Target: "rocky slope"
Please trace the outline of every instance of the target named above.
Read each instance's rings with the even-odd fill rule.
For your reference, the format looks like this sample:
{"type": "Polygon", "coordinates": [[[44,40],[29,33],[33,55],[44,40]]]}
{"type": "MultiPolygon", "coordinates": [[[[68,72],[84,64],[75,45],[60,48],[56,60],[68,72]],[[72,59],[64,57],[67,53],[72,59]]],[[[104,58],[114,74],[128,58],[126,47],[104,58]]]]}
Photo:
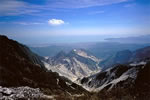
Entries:
{"type": "Polygon", "coordinates": [[[136,79],[137,75],[137,74],[143,65],[142,64],[137,67],[138,66],[132,66],[118,65],[113,68],[110,68],[105,71],[104,71],[92,76],[83,78],[81,81],[81,85],[82,84],[86,86],[92,91],[98,91],[108,88],[106,89],[110,90],[118,84],[119,82],[124,81],[128,83],[128,80],[130,80],[134,81],[136,79]]]}
{"type": "Polygon", "coordinates": [[[91,54],[84,50],[80,49],[74,49],[67,54],[64,52],[63,51],[59,53],[55,56],[54,57],[50,57],[47,59],[43,60],[43,61],[45,65],[48,70],[51,70],[58,73],[63,76],[64,76],[73,81],[74,81],[79,78],[83,77],[88,76],[97,72],[101,70],[101,69],[98,65],[100,61],[101,60],[97,58],[91,54]]]}
{"type": "Polygon", "coordinates": [[[54,99],[54,96],[49,96],[42,93],[39,88],[32,88],[25,86],[27,87],[10,87],[12,88],[8,87],[10,88],[6,87],[1,87],[0,85],[0,100],[12,100],[19,99],[23,99],[23,98],[27,100],[27,99],[31,98],[29,99],[54,99]]]}

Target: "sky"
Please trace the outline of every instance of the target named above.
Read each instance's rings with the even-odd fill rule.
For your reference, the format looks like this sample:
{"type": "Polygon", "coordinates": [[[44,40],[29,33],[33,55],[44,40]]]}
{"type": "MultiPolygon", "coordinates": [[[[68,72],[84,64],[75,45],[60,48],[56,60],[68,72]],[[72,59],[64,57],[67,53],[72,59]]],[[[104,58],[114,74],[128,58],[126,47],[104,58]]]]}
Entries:
{"type": "Polygon", "coordinates": [[[5,35],[22,43],[27,44],[50,43],[61,43],[84,42],[93,42],[102,41],[106,38],[112,38],[125,37],[145,35],[150,34],[150,0],[0,0],[0,34],[5,35]]]}

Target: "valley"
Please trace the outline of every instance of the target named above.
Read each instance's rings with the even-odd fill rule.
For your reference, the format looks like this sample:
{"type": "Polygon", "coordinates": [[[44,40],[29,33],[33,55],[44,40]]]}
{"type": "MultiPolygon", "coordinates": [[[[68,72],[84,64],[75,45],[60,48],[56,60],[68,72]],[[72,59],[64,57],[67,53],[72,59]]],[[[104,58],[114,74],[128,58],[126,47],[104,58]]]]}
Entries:
{"type": "Polygon", "coordinates": [[[0,47],[4,49],[0,49],[0,95],[0,99],[14,99],[29,98],[54,100],[54,99],[58,100],[62,99],[75,100],[119,100],[119,98],[126,100],[130,99],[131,100],[136,100],[144,98],[144,100],[148,100],[150,91],[150,57],[150,47],[148,46],[132,51],[128,50],[118,51],[111,59],[111,64],[109,59],[105,59],[105,63],[106,64],[111,65],[106,67],[101,67],[101,64],[104,60],[97,57],[92,53],[84,49],[73,49],[68,52],[62,51],[52,57],[51,56],[47,57],[43,57],[38,55],[34,53],[26,46],[21,44],[16,41],[8,39],[6,36],[0,36],[0,47]],[[121,92],[118,94],[116,93],[121,92]]]}

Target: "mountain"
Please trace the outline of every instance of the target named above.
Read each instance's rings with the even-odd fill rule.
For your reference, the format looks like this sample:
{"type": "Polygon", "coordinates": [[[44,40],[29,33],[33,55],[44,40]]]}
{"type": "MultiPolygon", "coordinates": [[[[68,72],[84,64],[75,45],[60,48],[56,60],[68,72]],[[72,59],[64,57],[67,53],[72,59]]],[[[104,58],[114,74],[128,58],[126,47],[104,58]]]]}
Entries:
{"type": "Polygon", "coordinates": [[[49,98],[54,95],[58,98],[61,99],[67,99],[76,97],[76,95],[81,95],[82,93],[82,96],[88,93],[87,91],[86,91],[81,87],[63,77],[61,77],[56,73],[49,71],[47,71],[45,67],[41,61],[40,62],[40,57],[35,54],[29,50],[26,46],[19,43],[13,40],[8,39],[6,36],[0,36],[0,99],[16,99],[31,98],[35,96],[35,93],[38,100],[39,96],[41,97],[41,93],[44,99],[45,95],[49,95],[45,97],[49,98]]]}
{"type": "Polygon", "coordinates": [[[107,59],[100,62],[99,66],[105,66],[102,68],[106,69],[114,65],[119,64],[127,64],[132,62],[136,62],[134,63],[145,60],[148,58],[150,58],[150,52],[149,54],[150,50],[150,46],[148,46],[134,51],[126,50],[120,51],[115,54],[113,55],[115,56],[111,56],[113,57],[107,59]]]}
{"type": "Polygon", "coordinates": [[[114,55],[104,60],[99,63],[99,66],[102,66],[103,70],[104,70],[118,64],[124,64],[128,63],[130,58],[131,58],[132,54],[132,51],[128,50],[125,50],[121,51],[116,52],[118,53],[112,54],[114,55]]]}
{"type": "Polygon", "coordinates": [[[62,76],[64,76],[73,81],[74,81],[79,78],[83,77],[88,76],[101,70],[101,69],[98,65],[100,61],[101,60],[97,58],[90,53],[82,49],[74,49],[68,53],[62,52],[64,51],[59,52],[56,56],[52,57],[48,57],[50,58],[44,60],[43,61],[45,65],[48,70],[53,70],[51,71],[56,72],[58,73],[62,76]]]}
{"type": "Polygon", "coordinates": [[[133,51],[126,50],[118,52],[117,56],[115,56],[115,60],[120,63],[123,63],[123,65],[119,64],[106,70],[101,70],[98,65],[101,60],[97,58],[91,53],[86,50],[80,49],[74,49],[68,53],[61,51],[57,55],[53,57],[45,58],[41,57],[30,51],[27,46],[21,44],[16,41],[8,39],[6,36],[0,36],[0,99],[4,100],[17,99],[39,99],[46,100],[44,99],[52,100],[56,99],[57,100],[108,100],[149,100],[150,96],[150,54],[150,47],[147,47],[133,51]],[[73,77],[78,78],[78,82],[80,82],[80,86],[61,76],[65,76],[66,73],[66,77],[73,77]],[[89,93],[81,87],[82,86],[88,90],[93,91],[97,91],[89,93]],[[56,72],[60,71],[60,77],[56,72]],[[57,71],[53,73],[52,71],[57,71]],[[129,63],[124,63],[124,62],[128,62],[129,63]]]}
{"type": "Polygon", "coordinates": [[[137,50],[133,52],[131,57],[129,59],[130,62],[136,62],[148,59],[150,58],[150,46],[143,48],[137,50]]]}
{"type": "MultiPolygon", "coordinates": [[[[103,97],[106,99],[111,98],[115,100],[116,99],[122,99],[129,100],[127,99],[134,100],[148,100],[150,96],[150,85],[149,87],[150,81],[150,55],[149,57],[150,51],[150,47],[146,47],[135,51],[131,57],[129,57],[129,61],[131,61],[130,63],[121,65],[122,64],[117,65],[106,70],[104,70],[94,75],[87,77],[85,77],[80,80],[80,84],[85,88],[88,90],[93,91],[97,91],[98,93],[97,97],[103,97]]],[[[131,54],[130,53],[132,52],[127,51],[123,53],[131,54]]],[[[125,56],[124,54],[123,56],[125,56]]]]}

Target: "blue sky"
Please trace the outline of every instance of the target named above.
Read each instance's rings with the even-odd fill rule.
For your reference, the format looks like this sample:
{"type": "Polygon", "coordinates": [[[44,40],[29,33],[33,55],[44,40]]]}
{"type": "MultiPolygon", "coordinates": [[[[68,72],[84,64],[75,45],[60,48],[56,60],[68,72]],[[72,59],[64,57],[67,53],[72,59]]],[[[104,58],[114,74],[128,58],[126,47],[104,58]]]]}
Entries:
{"type": "Polygon", "coordinates": [[[100,41],[105,38],[120,37],[125,37],[150,34],[150,1],[148,0],[0,0],[0,34],[2,34],[26,44],[43,43],[47,43],[78,42],[91,42],[100,41]]]}

